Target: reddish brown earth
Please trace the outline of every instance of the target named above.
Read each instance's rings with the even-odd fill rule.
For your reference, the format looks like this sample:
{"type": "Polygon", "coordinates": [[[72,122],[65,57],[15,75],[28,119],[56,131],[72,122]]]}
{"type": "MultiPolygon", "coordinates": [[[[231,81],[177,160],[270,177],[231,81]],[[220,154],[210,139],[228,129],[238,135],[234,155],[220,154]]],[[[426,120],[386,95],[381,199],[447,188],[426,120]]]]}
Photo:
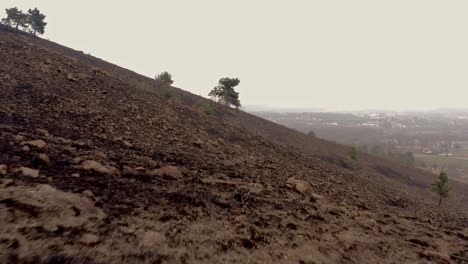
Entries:
{"type": "Polygon", "coordinates": [[[218,107],[214,114],[205,114],[196,107],[196,102],[202,99],[181,90],[179,100],[164,100],[156,83],[153,91],[149,79],[50,42],[26,35],[13,33],[0,26],[0,262],[5,263],[461,263],[468,258],[468,188],[462,184],[454,185],[451,197],[440,207],[436,207],[437,197],[427,190],[433,175],[368,156],[361,156],[358,163],[347,162],[344,147],[304,135],[245,113],[218,107]]]}

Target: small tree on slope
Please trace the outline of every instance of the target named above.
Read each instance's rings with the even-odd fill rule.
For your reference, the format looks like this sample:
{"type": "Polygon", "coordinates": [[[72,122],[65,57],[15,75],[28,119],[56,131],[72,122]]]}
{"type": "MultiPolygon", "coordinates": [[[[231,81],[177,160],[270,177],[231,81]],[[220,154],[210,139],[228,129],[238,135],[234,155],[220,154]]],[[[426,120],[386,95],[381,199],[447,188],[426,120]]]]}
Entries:
{"type": "Polygon", "coordinates": [[[219,85],[212,89],[212,90],[209,94],[210,97],[214,98],[214,100],[223,104],[227,106],[233,106],[237,108],[241,106],[239,99],[239,93],[234,90],[234,86],[235,88],[240,82],[241,81],[237,78],[223,78],[219,80],[219,85]]]}
{"type": "Polygon", "coordinates": [[[432,191],[436,192],[439,196],[439,206],[440,206],[442,202],[442,198],[444,198],[448,197],[448,194],[450,190],[450,188],[448,185],[448,178],[446,173],[442,171],[437,179],[431,186],[432,191]]]}
{"type": "Polygon", "coordinates": [[[29,9],[28,12],[28,21],[27,21],[30,26],[32,31],[35,35],[38,33],[42,35],[45,31],[45,27],[47,24],[44,20],[46,16],[40,12],[37,8],[33,9],[29,9]]]}
{"type": "Polygon", "coordinates": [[[169,86],[173,84],[172,76],[169,72],[165,71],[158,74],[155,78],[158,81],[162,83],[167,86],[169,86]]]}
{"type": "Polygon", "coordinates": [[[24,27],[26,27],[28,16],[16,7],[12,7],[14,8],[10,8],[6,9],[6,11],[7,17],[2,19],[2,23],[6,24],[7,25],[15,27],[17,31],[19,28],[19,26],[24,27]]]}

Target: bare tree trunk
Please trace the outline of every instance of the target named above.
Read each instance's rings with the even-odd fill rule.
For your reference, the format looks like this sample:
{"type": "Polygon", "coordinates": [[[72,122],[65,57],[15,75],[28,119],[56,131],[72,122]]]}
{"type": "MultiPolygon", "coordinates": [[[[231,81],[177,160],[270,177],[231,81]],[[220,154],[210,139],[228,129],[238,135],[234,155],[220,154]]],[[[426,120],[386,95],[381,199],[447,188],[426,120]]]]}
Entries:
{"type": "Polygon", "coordinates": [[[438,204],[440,207],[442,200],[442,196],[439,196],[439,204],[438,204]]]}

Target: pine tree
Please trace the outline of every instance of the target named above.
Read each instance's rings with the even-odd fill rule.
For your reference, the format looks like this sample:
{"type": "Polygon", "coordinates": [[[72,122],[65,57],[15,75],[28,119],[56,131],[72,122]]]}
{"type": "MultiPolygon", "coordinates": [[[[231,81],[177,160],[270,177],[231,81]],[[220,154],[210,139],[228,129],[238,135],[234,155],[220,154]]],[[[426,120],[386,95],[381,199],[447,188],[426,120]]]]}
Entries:
{"type": "Polygon", "coordinates": [[[208,95],[213,98],[217,102],[219,102],[227,106],[233,106],[237,108],[241,106],[239,99],[239,93],[233,89],[240,83],[240,80],[236,78],[222,78],[219,81],[219,85],[213,88],[208,95]]]}
{"type": "Polygon", "coordinates": [[[6,9],[6,11],[7,17],[2,19],[2,23],[6,24],[7,25],[15,27],[17,31],[21,25],[21,27],[26,27],[28,18],[29,17],[16,7],[12,7],[14,8],[10,8],[6,9]]]}
{"type": "Polygon", "coordinates": [[[47,24],[44,20],[46,16],[40,12],[37,8],[33,9],[29,9],[28,12],[28,23],[30,26],[33,33],[36,34],[38,33],[42,35],[45,31],[45,27],[47,24]]]}
{"type": "Polygon", "coordinates": [[[440,172],[440,174],[438,178],[431,186],[432,191],[436,192],[439,196],[439,206],[440,206],[442,202],[442,198],[444,198],[448,197],[448,194],[450,190],[450,188],[448,185],[448,177],[446,173],[444,172],[440,172]]]}

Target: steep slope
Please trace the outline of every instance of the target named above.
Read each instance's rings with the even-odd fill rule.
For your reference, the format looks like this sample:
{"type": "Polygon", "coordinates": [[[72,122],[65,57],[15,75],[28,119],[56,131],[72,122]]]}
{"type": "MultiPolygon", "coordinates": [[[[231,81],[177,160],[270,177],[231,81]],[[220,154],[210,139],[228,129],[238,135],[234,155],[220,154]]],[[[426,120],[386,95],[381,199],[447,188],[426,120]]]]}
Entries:
{"type": "MultiPolygon", "coordinates": [[[[314,155],[322,159],[332,162],[341,166],[345,165],[347,153],[347,148],[340,145],[310,137],[304,134],[257,117],[248,113],[233,110],[218,106],[215,110],[214,114],[224,122],[229,123],[241,129],[247,130],[255,135],[259,135],[270,141],[287,146],[296,148],[308,154],[314,155]]],[[[55,53],[62,54],[75,59],[85,64],[101,69],[107,74],[124,82],[137,89],[153,93],[163,94],[166,93],[167,89],[163,89],[159,83],[153,79],[140,75],[134,72],[90,55],[86,55],[81,51],[77,51],[56,43],[24,34],[28,41],[55,53]]],[[[421,171],[405,167],[399,164],[373,157],[365,154],[360,160],[360,164],[359,169],[362,169],[364,173],[379,174],[399,181],[403,183],[428,188],[434,177],[431,175],[421,171]]],[[[211,101],[201,97],[190,93],[181,89],[175,88],[173,90],[177,96],[177,100],[188,106],[198,109],[200,105],[205,105],[211,101]]],[[[0,25],[0,29],[6,31],[10,28],[0,25]]],[[[466,201],[458,201],[462,204],[466,204],[466,201]]]]}
{"type": "MultiPolygon", "coordinates": [[[[0,258],[6,262],[54,263],[109,262],[204,263],[208,262],[269,263],[273,262],[294,263],[394,263],[422,261],[447,262],[468,256],[468,235],[466,214],[452,207],[434,208],[435,197],[420,187],[419,179],[406,179],[405,172],[416,176],[419,172],[397,167],[372,157],[363,157],[361,164],[349,166],[343,163],[346,148],[310,137],[244,113],[220,108],[215,115],[206,115],[191,107],[190,94],[181,102],[167,101],[157,94],[128,84],[129,80],[120,78],[76,58],[67,57],[44,41],[27,35],[15,34],[3,29],[0,33],[0,79],[2,95],[0,99],[0,174],[2,180],[0,195],[0,258]]],[[[458,186],[450,202],[461,208],[466,200],[466,187],[458,186]]]]}

